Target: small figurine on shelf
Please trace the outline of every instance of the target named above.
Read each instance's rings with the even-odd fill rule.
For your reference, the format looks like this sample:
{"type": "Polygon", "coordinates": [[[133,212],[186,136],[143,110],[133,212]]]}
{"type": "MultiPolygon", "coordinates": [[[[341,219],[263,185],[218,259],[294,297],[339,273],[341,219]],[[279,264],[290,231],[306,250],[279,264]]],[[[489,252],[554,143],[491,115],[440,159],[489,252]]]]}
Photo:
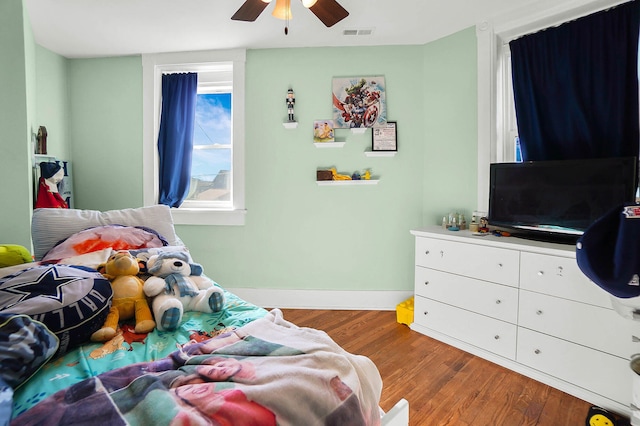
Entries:
{"type": "Polygon", "coordinates": [[[294,112],[295,96],[292,88],[289,88],[287,94],[286,101],[288,113],[288,121],[291,122],[295,122],[294,112]]]}
{"type": "Polygon", "coordinates": [[[478,231],[481,233],[488,233],[489,231],[489,227],[488,218],[486,217],[481,217],[480,221],[480,225],[478,231]]]}
{"type": "Polygon", "coordinates": [[[39,154],[46,155],[47,153],[47,130],[45,126],[39,126],[38,132],[36,137],[37,143],[35,150],[35,154],[39,154]]]}

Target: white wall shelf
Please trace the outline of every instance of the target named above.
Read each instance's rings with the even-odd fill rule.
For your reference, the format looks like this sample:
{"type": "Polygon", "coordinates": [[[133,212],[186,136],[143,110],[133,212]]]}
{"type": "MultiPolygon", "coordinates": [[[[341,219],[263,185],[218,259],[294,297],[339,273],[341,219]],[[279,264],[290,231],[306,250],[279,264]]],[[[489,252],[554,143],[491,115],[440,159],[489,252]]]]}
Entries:
{"type": "Polygon", "coordinates": [[[357,128],[352,128],[350,129],[353,134],[363,134],[366,132],[367,128],[365,127],[361,127],[357,128]]]}
{"type": "Polygon", "coordinates": [[[296,121],[292,122],[284,122],[282,123],[285,128],[288,129],[294,129],[298,127],[298,122],[294,122],[296,121]]]}
{"type": "Polygon", "coordinates": [[[394,157],[397,153],[397,151],[365,151],[364,154],[368,157],[394,157]]]}
{"type": "Polygon", "coordinates": [[[380,179],[372,179],[366,180],[362,180],[342,180],[320,181],[316,181],[317,185],[322,186],[339,186],[360,185],[377,185],[380,179]]]}
{"type": "Polygon", "coordinates": [[[318,148],[342,148],[346,142],[342,141],[343,142],[338,141],[339,142],[315,142],[314,145],[318,148]]]}

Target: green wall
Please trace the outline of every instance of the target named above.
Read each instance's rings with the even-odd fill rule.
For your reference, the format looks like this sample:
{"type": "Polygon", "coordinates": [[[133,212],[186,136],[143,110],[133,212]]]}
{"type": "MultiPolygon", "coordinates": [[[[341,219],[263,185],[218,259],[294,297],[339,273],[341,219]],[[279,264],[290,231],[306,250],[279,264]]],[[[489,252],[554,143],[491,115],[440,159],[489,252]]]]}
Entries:
{"type": "Polygon", "coordinates": [[[451,210],[469,215],[477,206],[477,58],[475,28],[470,28],[453,35],[425,45],[423,50],[424,60],[424,108],[425,148],[423,175],[424,188],[422,194],[423,206],[422,211],[424,224],[441,224],[442,217],[451,210]]]}
{"type": "MultiPolygon", "coordinates": [[[[246,206],[248,211],[245,226],[176,226],[179,234],[211,277],[227,287],[358,290],[411,290],[413,286],[413,239],[408,230],[419,226],[434,224],[451,208],[469,214],[476,204],[476,35],[472,28],[423,46],[408,46],[248,50],[247,54],[246,85],[246,206]],[[336,137],[347,142],[343,148],[316,148],[312,143],[312,120],[331,118],[331,78],[356,75],[382,75],[386,80],[388,119],[397,121],[399,153],[394,157],[371,158],[364,155],[371,142],[371,132],[359,135],[337,128],[336,137]],[[336,187],[321,187],[315,184],[315,168],[333,166],[344,173],[369,168],[381,178],[378,185],[336,187]],[[289,85],[295,89],[297,129],[287,130],[281,124],[286,118],[285,95],[289,85]]],[[[39,76],[49,69],[58,70],[49,78],[38,79],[37,96],[38,114],[66,133],[68,153],[73,162],[76,207],[103,210],[142,206],[142,68],[139,56],[111,58],[67,60],[40,48],[36,49],[39,76]],[[67,122],[43,104],[50,97],[67,112],[67,122]]]]}
{"type": "Polygon", "coordinates": [[[41,124],[47,128],[47,153],[61,159],[71,160],[69,125],[69,107],[67,75],[68,75],[67,59],[38,45],[36,45],[36,64],[35,68],[36,74],[37,99],[36,112],[37,121],[35,127],[36,131],[41,124]]]}
{"type": "Polygon", "coordinates": [[[136,56],[99,59],[71,59],[68,64],[69,74],[70,124],[74,193],[77,208],[108,210],[142,206],[142,72],[141,57],[136,56]]]}
{"type": "Polygon", "coordinates": [[[20,0],[3,0],[0,4],[0,54],[2,61],[0,68],[0,134],[0,144],[2,151],[0,158],[1,181],[0,194],[3,204],[2,212],[0,216],[0,244],[19,244],[30,248],[30,224],[32,200],[31,155],[31,141],[32,123],[35,113],[35,47],[29,22],[20,0]]]}

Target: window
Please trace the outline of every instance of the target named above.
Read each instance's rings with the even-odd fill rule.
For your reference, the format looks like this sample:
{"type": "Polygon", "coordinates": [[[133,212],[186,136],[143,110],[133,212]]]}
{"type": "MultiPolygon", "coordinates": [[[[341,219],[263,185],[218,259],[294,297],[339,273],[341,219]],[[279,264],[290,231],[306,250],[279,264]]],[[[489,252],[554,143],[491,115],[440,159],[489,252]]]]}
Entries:
{"type": "Polygon", "coordinates": [[[169,54],[143,55],[144,125],[143,175],[144,179],[144,205],[157,204],[158,192],[158,170],[157,137],[160,120],[161,100],[161,77],[163,73],[178,72],[198,72],[198,86],[191,185],[187,198],[180,207],[171,209],[176,224],[243,225],[245,212],[244,205],[244,88],[245,51],[235,50],[215,52],[192,52],[169,54]]]}
{"type": "Polygon", "coordinates": [[[560,4],[551,8],[542,6],[542,10],[533,10],[537,5],[533,4],[480,23],[476,26],[478,69],[478,212],[487,212],[489,192],[489,165],[493,162],[507,162],[516,161],[519,149],[511,80],[511,63],[508,43],[517,37],[579,18],[609,7],[624,3],[629,0],[617,0],[604,7],[598,1],[591,1],[578,7],[574,4],[560,4]]]}

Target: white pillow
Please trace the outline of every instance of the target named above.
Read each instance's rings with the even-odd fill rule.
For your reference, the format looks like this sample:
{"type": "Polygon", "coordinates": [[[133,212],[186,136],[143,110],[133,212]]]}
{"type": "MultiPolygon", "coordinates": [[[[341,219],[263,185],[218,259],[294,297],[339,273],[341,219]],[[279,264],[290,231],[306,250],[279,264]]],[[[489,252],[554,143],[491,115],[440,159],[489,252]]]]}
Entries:
{"type": "Polygon", "coordinates": [[[184,246],[180,238],[176,235],[172,215],[169,207],[165,205],[155,205],[146,207],[107,211],[103,212],[92,210],[46,208],[35,210],[33,214],[31,228],[35,259],[39,260],[57,243],[80,231],[91,227],[117,224],[127,226],[143,226],[152,229],[165,238],[170,245],[184,246]]]}

